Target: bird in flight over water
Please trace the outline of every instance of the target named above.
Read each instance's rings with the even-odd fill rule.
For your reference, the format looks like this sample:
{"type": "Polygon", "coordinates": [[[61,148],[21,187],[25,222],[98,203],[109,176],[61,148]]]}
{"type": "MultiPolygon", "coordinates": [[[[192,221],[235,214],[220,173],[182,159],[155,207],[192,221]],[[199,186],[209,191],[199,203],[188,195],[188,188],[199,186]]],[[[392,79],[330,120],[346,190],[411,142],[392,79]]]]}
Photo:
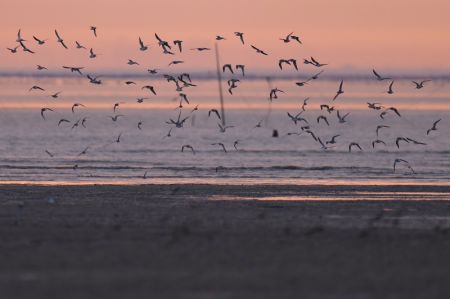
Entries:
{"type": "Polygon", "coordinates": [[[429,135],[431,131],[437,131],[437,124],[442,120],[440,119],[439,119],[435,121],[430,129],[427,130],[427,135],[429,135]]]}
{"type": "Polygon", "coordinates": [[[374,75],[376,76],[377,80],[381,81],[386,80],[391,80],[392,78],[387,77],[383,77],[377,73],[375,69],[372,70],[374,75]]]}

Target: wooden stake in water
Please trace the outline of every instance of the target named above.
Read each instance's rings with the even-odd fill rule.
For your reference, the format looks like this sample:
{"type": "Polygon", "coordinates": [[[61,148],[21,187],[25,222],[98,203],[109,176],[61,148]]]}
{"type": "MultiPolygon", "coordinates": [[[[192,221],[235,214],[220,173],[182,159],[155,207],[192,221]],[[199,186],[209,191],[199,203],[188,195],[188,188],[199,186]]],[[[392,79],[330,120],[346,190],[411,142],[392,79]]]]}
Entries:
{"type": "Polygon", "coordinates": [[[226,123],[225,119],[224,102],[223,96],[222,85],[221,71],[219,55],[218,45],[216,41],[215,46],[216,62],[218,81],[219,87],[219,91],[221,110],[221,116],[222,126],[225,127],[226,123]]]}

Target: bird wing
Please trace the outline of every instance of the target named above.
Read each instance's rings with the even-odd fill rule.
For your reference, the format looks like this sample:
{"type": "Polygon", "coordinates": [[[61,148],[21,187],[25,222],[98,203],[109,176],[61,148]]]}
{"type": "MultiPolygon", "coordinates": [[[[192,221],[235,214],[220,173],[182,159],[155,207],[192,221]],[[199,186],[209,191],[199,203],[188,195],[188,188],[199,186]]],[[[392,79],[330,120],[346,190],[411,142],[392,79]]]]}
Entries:
{"type": "Polygon", "coordinates": [[[373,71],[373,72],[375,76],[379,79],[381,79],[381,77],[375,70],[374,68],[373,71]]]}
{"type": "Polygon", "coordinates": [[[55,33],[58,39],[61,40],[61,38],[56,29],[55,32],[55,33]]]}
{"type": "Polygon", "coordinates": [[[163,41],[155,32],[155,36],[156,38],[159,42],[163,42],[163,41]]]}

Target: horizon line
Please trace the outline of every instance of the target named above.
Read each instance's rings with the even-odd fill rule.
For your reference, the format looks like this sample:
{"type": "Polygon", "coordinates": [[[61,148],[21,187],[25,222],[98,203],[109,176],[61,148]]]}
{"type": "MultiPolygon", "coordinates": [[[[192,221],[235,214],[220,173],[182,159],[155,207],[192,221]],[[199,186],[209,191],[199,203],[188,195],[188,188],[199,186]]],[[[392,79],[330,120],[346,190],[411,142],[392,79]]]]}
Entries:
{"type": "MultiPolygon", "coordinates": [[[[182,73],[189,73],[194,78],[198,80],[217,80],[217,70],[197,70],[193,71],[183,70],[179,72],[160,72],[156,74],[143,73],[106,69],[103,70],[95,70],[85,73],[81,76],[77,74],[73,74],[63,71],[59,71],[19,70],[12,70],[0,71],[0,77],[6,78],[17,77],[59,78],[85,78],[85,75],[92,74],[104,78],[131,78],[164,79],[163,74],[177,76],[182,73]]],[[[415,71],[405,71],[399,70],[395,72],[390,72],[393,80],[410,80],[420,78],[424,78],[433,80],[450,81],[450,71],[436,71],[434,74],[429,71],[424,72],[421,74],[415,71]]],[[[307,79],[311,77],[311,74],[300,73],[278,74],[272,71],[266,73],[262,71],[247,72],[245,76],[240,75],[237,76],[249,80],[268,80],[275,79],[282,80],[307,79]]],[[[326,80],[339,80],[343,79],[350,80],[366,80],[375,79],[373,74],[360,71],[353,72],[345,71],[324,71],[320,78],[326,80]]],[[[227,73],[225,77],[235,77],[227,73]]]]}

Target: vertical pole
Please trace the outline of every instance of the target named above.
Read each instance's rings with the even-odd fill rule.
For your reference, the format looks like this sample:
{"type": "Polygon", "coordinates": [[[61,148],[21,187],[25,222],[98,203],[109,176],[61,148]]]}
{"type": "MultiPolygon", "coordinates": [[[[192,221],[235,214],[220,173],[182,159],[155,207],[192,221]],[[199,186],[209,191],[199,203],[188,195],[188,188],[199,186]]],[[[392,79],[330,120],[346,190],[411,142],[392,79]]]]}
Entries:
{"type": "Polygon", "coordinates": [[[219,91],[221,110],[221,114],[222,126],[225,126],[226,122],[225,121],[225,116],[224,103],[222,87],[221,69],[220,65],[219,54],[218,45],[216,41],[215,45],[216,63],[217,70],[217,74],[219,87],[219,91]]]}
{"type": "MultiPolygon", "coordinates": [[[[269,121],[270,115],[271,117],[272,107],[272,101],[268,101],[269,105],[268,106],[267,114],[264,120],[264,125],[267,126],[269,121]]],[[[271,77],[266,77],[266,81],[268,85],[270,91],[273,87],[272,85],[272,81],[271,77]]]]}

